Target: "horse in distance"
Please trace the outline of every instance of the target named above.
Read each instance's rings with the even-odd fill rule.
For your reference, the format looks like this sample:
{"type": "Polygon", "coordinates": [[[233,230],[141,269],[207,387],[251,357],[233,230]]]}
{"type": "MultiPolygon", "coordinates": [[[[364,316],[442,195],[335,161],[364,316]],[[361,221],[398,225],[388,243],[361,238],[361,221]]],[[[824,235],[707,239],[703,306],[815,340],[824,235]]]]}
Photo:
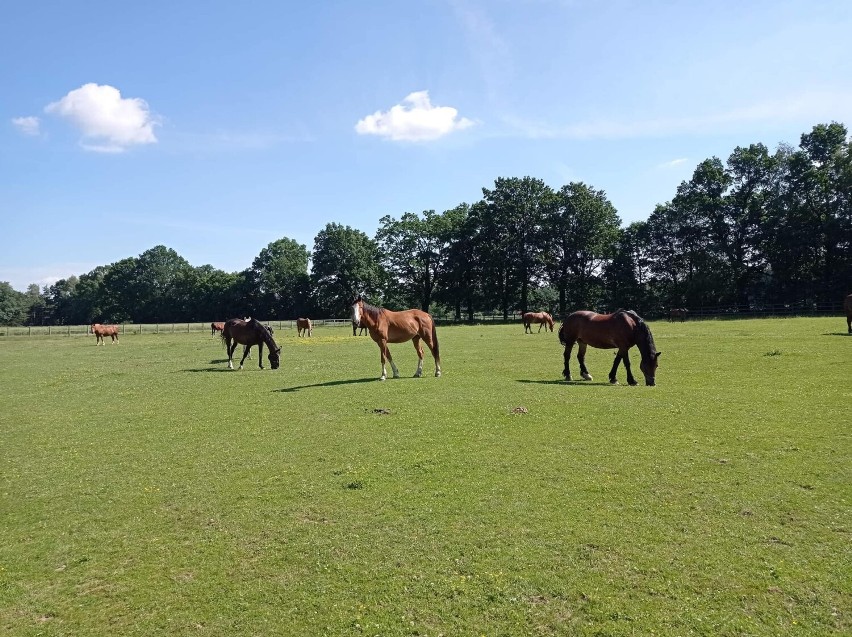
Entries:
{"type": "Polygon", "coordinates": [[[679,319],[681,323],[686,320],[688,316],[688,310],[685,308],[671,308],[669,314],[669,323],[679,319]]]}
{"type": "Polygon", "coordinates": [[[846,315],[847,319],[847,323],[848,333],[852,335],[852,294],[849,294],[844,301],[844,308],[846,315]]]}
{"type": "Polygon", "coordinates": [[[105,337],[110,335],[112,344],[119,344],[119,333],[117,325],[104,325],[97,323],[93,323],[91,326],[91,331],[96,337],[96,345],[105,345],[105,337]]]}
{"type": "Polygon", "coordinates": [[[364,335],[367,331],[366,327],[357,323],[352,319],[352,324],[353,336],[364,335]]]}
{"type": "Polygon", "coordinates": [[[525,333],[532,333],[531,324],[539,324],[539,334],[543,326],[546,332],[548,327],[552,333],[554,329],[554,321],[551,315],[546,312],[525,312],[522,317],[525,329],[525,333]]]}
{"type": "Polygon", "coordinates": [[[560,342],[564,347],[564,366],[563,375],[566,381],[572,381],[569,366],[570,356],[574,343],[579,344],[577,357],[580,367],[581,377],[586,380],[593,380],[585,364],[585,355],[587,346],[603,349],[618,349],[609,376],[610,384],[617,384],[616,375],[619,364],[623,361],[627,374],[628,385],[637,385],[631,370],[628,350],[636,344],[641,354],[640,368],[645,378],[646,385],[655,386],[655,376],[661,352],[657,351],[652,334],[644,320],[632,310],[619,310],[611,314],[600,314],[590,311],[578,311],[569,315],[562,324],[558,334],[560,342]]]}
{"type": "Polygon", "coordinates": [[[399,378],[399,371],[393,360],[388,347],[388,343],[403,343],[411,340],[418,355],[418,365],[414,377],[422,377],[423,351],[421,342],[425,343],[435,359],[435,377],[441,377],[439,346],[433,317],[420,309],[411,309],[397,312],[369,305],[359,296],[351,304],[353,329],[356,324],[367,328],[371,337],[379,346],[382,371],[380,380],[384,381],[387,377],[386,362],[390,362],[394,378],[399,378]]]}
{"type": "Polygon", "coordinates": [[[296,322],[297,330],[297,338],[305,335],[309,337],[312,336],[312,323],[311,319],[307,318],[297,318],[296,322]]]}
{"type": "Polygon", "coordinates": [[[222,341],[226,348],[228,355],[228,368],[233,370],[233,354],[238,344],[245,345],[244,353],[239,365],[241,370],[245,360],[248,356],[252,346],[257,345],[259,352],[258,358],[259,368],[263,370],[263,348],[265,344],[268,349],[268,359],[273,370],[278,368],[280,363],[280,348],[276,343],[269,328],[251,318],[244,319],[234,318],[225,322],[221,337],[222,341]]]}
{"type": "Polygon", "coordinates": [[[211,336],[213,336],[218,332],[222,332],[224,328],[224,322],[212,322],[211,325],[211,336]]]}

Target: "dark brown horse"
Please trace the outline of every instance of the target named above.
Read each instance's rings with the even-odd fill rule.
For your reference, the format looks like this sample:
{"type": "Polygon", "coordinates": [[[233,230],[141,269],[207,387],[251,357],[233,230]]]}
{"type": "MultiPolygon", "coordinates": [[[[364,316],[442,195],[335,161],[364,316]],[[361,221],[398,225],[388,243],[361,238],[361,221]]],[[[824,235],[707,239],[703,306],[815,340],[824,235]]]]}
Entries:
{"type": "Polygon", "coordinates": [[[650,330],[642,318],[632,311],[619,310],[612,314],[600,314],[590,311],[577,311],[568,316],[560,327],[558,337],[564,348],[564,366],[563,375],[567,381],[571,380],[569,368],[570,356],[574,343],[578,343],[578,358],[582,379],[592,380],[584,361],[587,345],[597,348],[618,350],[609,377],[610,383],[617,384],[616,372],[619,365],[623,360],[627,375],[628,385],[637,385],[636,379],[632,375],[628,352],[632,346],[637,345],[641,355],[640,367],[647,385],[651,386],[655,385],[655,375],[660,354],[657,350],[650,330]]]}
{"type": "Polygon", "coordinates": [[[353,320],[352,322],[353,336],[359,335],[363,335],[367,332],[367,328],[353,320]],[[360,332],[358,331],[360,327],[360,332]]]}
{"type": "Polygon", "coordinates": [[[105,336],[110,336],[113,344],[119,344],[119,335],[118,326],[114,325],[104,325],[95,323],[91,325],[91,331],[96,337],[96,345],[105,345],[105,336]]]}
{"type": "Polygon", "coordinates": [[[418,309],[411,309],[397,312],[366,304],[360,296],[353,301],[351,306],[353,326],[357,324],[367,328],[371,337],[379,345],[382,370],[381,380],[387,380],[386,361],[390,362],[394,378],[399,378],[399,373],[388,348],[388,343],[401,343],[411,340],[420,359],[414,377],[422,377],[423,351],[421,340],[426,343],[432,354],[435,361],[435,377],[441,376],[440,359],[438,341],[434,321],[429,314],[418,309]]]}
{"type": "Polygon", "coordinates": [[[534,323],[539,324],[539,334],[543,326],[546,332],[548,327],[552,333],[554,327],[554,321],[551,315],[546,312],[526,312],[522,317],[525,329],[525,333],[532,333],[531,326],[534,323]]]}
{"type": "Polygon", "coordinates": [[[672,322],[678,319],[682,322],[684,322],[688,316],[688,310],[685,308],[672,308],[669,313],[669,321],[672,322]]]}
{"type": "Polygon", "coordinates": [[[298,318],[296,322],[297,330],[297,337],[301,337],[304,333],[307,337],[312,335],[312,321],[308,318],[298,318]]]}
{"type": "Polygon", "coordinates": [[[221,322],[212,322],[211,325],[211,336],[214,336],[217,331],[221,333],[223,331],[225,323],[221,322]]]}
{"type": "Polygon", "coordinates": [[[844,308],[846,315],[847,319],[848,333],[852,335],[852,293],[845,298],[844,303],[844,308]]]}
{"type": "Polygon", "coordinates": [[[239,366],[241,370],[244,362],[248,356],[252,346],[257,345],[259,352],[258,360],[260,369],[263,369],[263,345],[269,348],[268,359],[273,370],[278,368],[280,363],[280,348],[276,343],[269,328],[251,318],[243,319],[234,318],[225,322],[221,337],[228,354],[228,368],[233,370],[233,354],[238,344],[245,345],[244,353],[239,366]]]}

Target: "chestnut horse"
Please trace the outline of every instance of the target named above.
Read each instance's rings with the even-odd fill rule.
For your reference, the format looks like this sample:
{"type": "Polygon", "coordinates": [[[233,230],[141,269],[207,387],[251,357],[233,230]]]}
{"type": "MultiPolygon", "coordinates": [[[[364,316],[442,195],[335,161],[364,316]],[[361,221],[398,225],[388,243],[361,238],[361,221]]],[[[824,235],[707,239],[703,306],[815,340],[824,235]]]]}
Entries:
{"type": "Polygon", "coordinates": [[[222,322],[212,322],[211,325],[211,336],[214,336],[217,331],[222,332],[225,324],[222,322]]]}
{"type": "Polygon", "coordinates": [[[308,336],[312,336],[312,321],[308,318],[298,318],[296,322],[297,328],[297,337],[301,337],[304,333],[308,336]]]}
{"type": "Polygon", "coordinates": [[[228,368],[233,370],[233,353],[239,343],[245,345],[244,354],[240,362],[239,368],[242,369],[244,361],[249,355],[250,350],[253,345],[257,345],[259,350],[258,360],[260,369],[263,369],[263,347],[265,343],[269,349],[268,358],[272,369],[278,369],[280,362],[280,348],[276,343],[269,328],[251,318],[243,319],[236,318],[226,321],[221,336],[222,341],[226,348],[228,355],[228,368]]]}
{"type": "Polygon", "coordinates": [[[540,324],[538,332],[540,333],[542,327],[545,327],[545,332],[549,326],[551,333],[554,328],[554,321],[551,315],[546,312],[526,312],[522,317],[525,329],[525,333],[532,333],[531,324],[536,323],[540,324]]]}
{"type": "Polygon", "coordinates": [[[435,325],[431,315],[418,309],[411,309],[397,312],[366,304],[359,295],[351,305],[353,329],[356,324],[367,328],[371,337],[379,345],[382,370],[380,380],[384,381],[387,377],[385,361],[390,362],[394,378],[399,378],[399,373],[388,348],[388,343],[401,343],[411,340],[418,355],[418,365],[414,377],[422,377],[423,351],[421,340],[426,343],[432,354],[435,361],[435,377],[441,377],[439,348],[435,325]]]}
{"type": "Polygon", "coordinates": [[[852,335],[852,293],[845,298],[844,303],[844,308],[847,318],[848,333],[852,335]]]}
{"type": "Polygon", "coordinates": [[[688,310],[685,308],[672,308],[669,313],[669,321],[672,322],[677,319],[680,319],[680,322],[684,322],[688,316],[688,310]]]}
{"type": "Polygon", "coordinates": [[[609,383],[616,384],[616,372],[619,365],[623,360],[627,375],[628,385],[637,385],[636,379],[632,375],[628,352],[633,345],[637,345],[641,355],[640,368],[645,378],[646,385],[654,386],[656,371],[660,354],[657,350],[650,330],[644,320],[633,311],[619,310],[612,314],[600,314],[590,311],[578,311],[569,315],[561,325],[558,336],[564,347],[564,366],[563,375],[567,381],[571,380],[569,366],[570,356],[574,343],[578,343],[578,358],[582,379],[592,380],[584,361],[587,345],[597,348],[618,350],[609,375],[609,383]]]}
{"type": "Polygon", "coordinates": [[[118,326],[114,325],[104,325],[95,323],[91,325],[91,331],[96,337],[96,345],[100,344],[105,346],[105,336],[111,336],[111,343],[118,344],[119,342],[119,335],[118,326]]]}

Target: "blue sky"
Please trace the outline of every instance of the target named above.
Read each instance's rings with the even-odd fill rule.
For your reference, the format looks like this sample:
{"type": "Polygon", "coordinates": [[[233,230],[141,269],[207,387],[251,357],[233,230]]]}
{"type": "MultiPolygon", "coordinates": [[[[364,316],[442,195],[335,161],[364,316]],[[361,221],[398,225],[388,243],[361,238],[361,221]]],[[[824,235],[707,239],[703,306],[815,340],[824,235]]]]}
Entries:
{"type": "Polygon", "coordinates": [[[8,0],[0,24],[0,277],[22,291],[30,282],[44,285],[166,244],[195,266],[209,264],[227,271],[243,270],[272,241],[289,236],[312,249],[314,236],[330,221],[353,226],[373,236],[381,217],[476,202],[497,177],[536,176],[555,188],[578,180],[605,191],[625,223],[647,218],[656,204],[668,201],[701,160],[715,155],[725,160],[736,146],[761,142],[773,149],[781,142],[794,144],[816,124],[838,121],[852,127],[852,3],[821,1],[473,0],[269,2],[159,1],[136,3],[8,0]]]}

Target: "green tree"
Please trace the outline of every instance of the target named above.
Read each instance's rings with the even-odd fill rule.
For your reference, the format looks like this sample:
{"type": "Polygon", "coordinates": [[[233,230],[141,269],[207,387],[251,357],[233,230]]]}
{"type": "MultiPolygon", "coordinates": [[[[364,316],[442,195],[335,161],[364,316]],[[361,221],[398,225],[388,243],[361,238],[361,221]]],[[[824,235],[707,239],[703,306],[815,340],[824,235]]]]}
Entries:
{"type": "Polygon", "coordinates": [[[436,289],[445,273],[452,231],[457,219],[453,210],[438,215],[434,210],[428,210],[419,215],[405,212],[399,220],[386,216],[381,219],[376,238],[383,265],[392,289],[398,289],[404,305],[408,307],[417,306],[428,313],[436,289]]]}
{"type": "Polygon", "coordinates": [[[51,322],[58,325],[69,324],[73,309],[73,305],[76,293],[76,288],[79,281],[77,277],[72,275],[66,279],[61,279],[51,286],[48,287],[46,294],[51,322]]]}
{"type": "Polygon", "coordinates": [[[543,224],[550,215],[555,203],[554,193],[543,181],[529,177],[519,178],[498,178],[493,189],[483,189],[483,200],[487,207],[487,213],[482,220],[479,245],[484,288],[491,302],[501,309],[506,320],[510,310],[517,308],[524,313],[529,307],[530,290],[538,285],[544,264],[543,251],[544,239],[543,224]]]}
{"type": "Polygon", "coordinates": [[[247,273],[248,280],[255,289],[256,306],[255,312],[262,316],[281,319],[288,318],[295,318],[306,313],[309,299],[309,287],[308,264],[310,256],[306,246],[288,238],[282,238],[271,243],[255,258],[247,273]]]}
{"type": "Polygon", "coordinates": [[[18,291],[13,289],[9,282],[0,282],[0,325],[23,325],[27,317],[27,300],[24,294],[18,291]]]}
{"type": "Polygon", "coordinates": [[[753,144],[746,148],[737,147],[727,160],[727,171],[730,188],[725,197],[725,204],[714,221],[714,237],[725,260],[733,289],[732,300],[739,305],[747,304],[755,282],[760,279],[766,268],[766,260],[760,249],[762,221],[774,196],[774,187],[777,163],[763,144],[753,144]]]}
{"type": "Polygon", "coordinates": [[[590,187],[580,181],[563,186],[556,196],[556,205],[544,221],[547,237],[545,266],[550,282],[557,289],[559,313],[563,315],[569,310],[598,307],[604,297],[603,276],[604,268],[615,255],[620,234],[620,220],[614,207],[603,192],[590,187]]]}
{"type": "Polygon", "coordinates": [[[482,201],[471,206],[465,203],[446,211],[443,216],[442,239],[446,247],[445,254],[444,272],[436,292],[436,298],[448,307],[453,309],[456,320],[461,320],[463,306],[466,311],[468,321],[473,321],[477,305],[481,300],[481,267],[477,259],[479,251],[477,248],[479,224],[486,206],[482,201]]]}
{"type": "Polygon", "coordinates": [[[845,293],[852,267],[852,213],[849,208],[852,197],[852,156],[845,126],[835,123],[815,126],[811,132],[801,136],[800,150],[791,152],[786,157],[786,173],[781,184],[779,201],[771,214],[768,251],[774,275],[778,277],[786,299],[811,303],[820,300],[835,300],[845,293]]]}
{"type": "Polygon", "coordinates": [[[376,243],[361,231],[335,223],[329,223],[320,231],[315,239],[312,254],[312,268],[311,277],[314,287],[316,310],[328,316],[339,316],[348,315],[349,303],[356,294],[375,295],[381,290],[382,276],[376,243]]]}
{"type": "Polygon", "coordinates": [[[657,301],[653,295],[653,290],[649,283],[649,266],[646,247],[649,241],[648,222],[637,221],[622,229],[619,234],[613,258],[606,267],[604,276],[607,288],[606,304],[610,309],[619,308],[634,309],[643,314],[657,309],[657,301]]]}

